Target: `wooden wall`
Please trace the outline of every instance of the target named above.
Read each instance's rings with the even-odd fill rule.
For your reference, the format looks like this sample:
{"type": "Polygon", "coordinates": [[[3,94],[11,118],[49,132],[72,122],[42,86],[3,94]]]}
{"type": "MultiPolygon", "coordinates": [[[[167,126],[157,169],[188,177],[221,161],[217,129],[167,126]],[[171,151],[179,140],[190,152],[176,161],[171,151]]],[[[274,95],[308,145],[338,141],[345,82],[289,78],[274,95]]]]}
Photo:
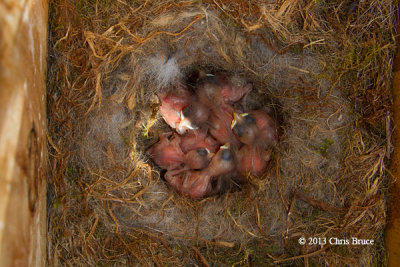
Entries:
{"type": "Polygon", "coordinates": [[[0,266],[44,266],[46,259],[46,111],[46,85],[47,23],[48,1],[36,0],[1,0],[0,5],[0,170],[0,266]]]}

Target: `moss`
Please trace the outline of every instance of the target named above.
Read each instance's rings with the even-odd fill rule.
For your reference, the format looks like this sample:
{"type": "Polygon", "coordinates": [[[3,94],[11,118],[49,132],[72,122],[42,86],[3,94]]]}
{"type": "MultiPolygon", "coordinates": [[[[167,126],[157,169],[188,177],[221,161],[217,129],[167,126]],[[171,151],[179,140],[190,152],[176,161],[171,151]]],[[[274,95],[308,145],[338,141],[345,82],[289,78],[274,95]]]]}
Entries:
{"type": "Polygon", "coordinates": [[[244,206],[244,202],[243,200],[238,198],[233,204],[230,208],[230,213],[231,211],[232,216],[241,216],[239,215],[243,213],[244,206]]]}
{"type": "Polygon", "coordinates": [[[222,21],[228,26],[232,26],[236,28],[238,27],[238,26],[235,20],[227,13],[222,13],[221,16],[222,21]]]}
{"type": "Polygon", "coordinates": [[[54,209],[56,209],[62,205],[63,203],[63,198],[57,198],[53,203],[52,205],[54,209]]]}
{"type": "Polygon", "coordinates": [[[335,142],[331,139],[327,138],[325,138],[321,144],[319,146],[317,152],[323,156],[326,157],[328,152],[328,150],[334,143],[335,142]]]}
{"type": "Polygon", "coordinates": [[[71,166],[67,166],[65,170],[65,174],[71,177],[74,173],[74,171],[72,167],[71,166]]]}

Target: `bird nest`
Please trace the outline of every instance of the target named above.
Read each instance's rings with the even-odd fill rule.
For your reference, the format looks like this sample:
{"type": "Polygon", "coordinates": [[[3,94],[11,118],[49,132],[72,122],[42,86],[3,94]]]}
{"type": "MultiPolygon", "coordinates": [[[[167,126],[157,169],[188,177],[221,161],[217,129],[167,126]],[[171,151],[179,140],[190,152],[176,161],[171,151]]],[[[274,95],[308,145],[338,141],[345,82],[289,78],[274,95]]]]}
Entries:
{"type": "Polygon", "coordinates": [[[50,3],[50,28],[48,90],[48,141],[49,145],[48,180],[48,265],[86,266],[185,265],[245,265],[258,266],[262,264],[378,266],[385,262],[383,231],[386,220],[386,195],[389,182],[386,170],[391,152],[391,105],[390,82],[395,42],[394,1],[306,1],[302,0],[250,1],[194,1],[89,1],[55,0],[50,3]],[[178,82],[192,83],[194,74],[199,70],[210,73],[222,71],[240,77],[254,86],[247,99],[250,108],[263,110],[279,118],[281,137],[273,152],[267,171],[259,177],[247,177],[248,185],[221,195],[196,200],[177,194],[165,181],[162,172],[145,153],[169,128],[160,116],[158,93],[166,90],[178,82]],[[353,245],[351,237],[374,240],[374,245],[353,245]],[[338,244],[333,240],[350,240],[350,244],[338,244]]]}

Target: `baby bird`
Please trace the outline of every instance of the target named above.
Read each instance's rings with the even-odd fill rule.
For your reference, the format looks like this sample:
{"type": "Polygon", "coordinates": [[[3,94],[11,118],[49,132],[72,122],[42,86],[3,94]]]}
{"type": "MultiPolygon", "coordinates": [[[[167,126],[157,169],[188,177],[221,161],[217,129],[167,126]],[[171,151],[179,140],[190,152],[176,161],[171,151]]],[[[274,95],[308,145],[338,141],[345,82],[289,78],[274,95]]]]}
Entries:
{"type": "Polygon", "coordinates": [[[201,148],[193,150],[192,150],[187,153],[184,160],[186,165],[191,169],[198,170],[203,169],[208,166],[209,163],[211,159],[214,155],[214,153],[210,153],[210,151],[206,148],[201,148]]]}
{"type": "Polygon", "coordinates": [[[174,134],[170,140],[166,137],[170,134],[162,134],[159,142],[151,147],[147,152],[149,156],[157,165],[163,169],[170,170],[179,169],[184,166],[187,169],[202,169],[208,166],[209,163],[214,154],[210,152],[207,148],[200,148],[193,150],[189,151],[188,153],[184,154],[179,145],[181,140],[180,135],[174,134]]]}
{"type": "Polygon", "coordinates": [[[180,122],[177,127],[177,132],[181,134],[185,133],[189,130],[194,130],[204,125],[204,123],[208,120],[210,113],[210,109],[205,105],[199,101],[195,99],[191,102],[191,104],[184,108],[182,112],[181,113],[181,118],[180,122]]]}
{"type": "Polygon", "coordinates": [[[170,185],[179,193],[190,197],[194,199],[198,199],[202,198],[211,190],[211,186],[210,181],[211,177],[205,175],[200,171],[189,171],[175,170],[173,171],[169,171],[165,174],[165,178],[170,185]]]}
{"type": "Polygon", "coordinates": [[[190,92],[183,86],[185,85],[180,85],[175,87],[173,91],[167,93],[165,92],[158,95],[161,102],[160,111],[162,116],[167,124],[174,129],[176,129],[180,123],[182,119],[182,112],[185,108],[191,104],[192,100],[192,96],[190,92]]]}
{"type": "Polygon", "coordinates": [[[221,94],[223,99],[225,103],[233,103],[238,101],[243,98],[245,103],[246,101],[247,95],[249,94],[252,89],[252,84],[248,83],[246,83],[242,80],[237,77],[227,75],[226,73],[220,72],[221,73],[216,73],[215,77],[218,84],[221,88],[221,94]]]}
{"type": "Polygon", "coordinates": [[[183,84],[175,88],[175,90],[168,93],[160,93],[159,98],[161,102],[160,111],[162,116],[167,124],[177,131],[180,134],[185,134],[189,130],[193,130],[197,129],[201,126],[207,121],[210,114],[210,108],[201,102],[185,88],[183,84]]]}
{"type": "Polygon", "coordinates": [[[168,140],[169,133],[165,133],[160,136],[160,141],[156,144],[151,147],[147,152],[149,156],[157,165],[163,169],[171,170],[180,167],[184,162],[185,156],[180,147],[180,138],[176,133],[168,140]]]}
{"type": "Polygon", "coordinates": [[[230,143],[229,145],[228,143],[223,146],[221,146],[219,150],[212,159],[208,167],[203,170],[203,173],[213,177],[223,175],[228,173],[234,170],[236,166],[235,163],[235,159],[234,154],[230,147],[230,143]]]}
{"type": "Polygon", "coordinates": [[[202,103],[207,104],[211,103],[218,106],[224,103],[226,104],[230,104],[238,101],[248,94],[252,89],[252,85],[248,84],[240,85],[240,82],[232,76],[228,76],[226,73],[220,72],[214,75],[210,74],[205,75],[199,83],[196,93],[202,103]]]}
{"type": "Polygon", "coordinates": [[[248,145],[254,145],[258,146],[265,147],[269,145],[275,145],[278,141],[278,129],[275,120],[270,117],[266,112],[259,110],[252,110],[247,113],[239,114],[235,113],[234,116],[231,127],[233,131],[238,137],[241,142],[248,145]]]}
{"type": "Polygon", "coordinates": [[[199,129],[197,130],[191,131],[186,133],[186,134],[181,137],[180,146],[183,152],[186,153],[191,150],[195,150],[201,148],[207,148],[210,153],[214,153],[218,150],[219,146],[218,142],[213,138],[206,133],[208,132],[204,129],[199,129]]]}
{"type": "Polygon", "coordinates": [[[248,145],[244,145],[237,153],[238,162],[237,169],[240,175],[246,176],[250,174],[254,176],[259,176],[264,173],[266,169],[271,156],[271,152],[263,149],[263,148],[256,146],[248,145]]]}
{"type": "Polygon", "coordinates": [[[187,195],[192,198],[195,199],[203,198],[212,191],[212,187],[211,182],[212,178],[222,175],[227,174],[235,170],[235,164],[233,152],[230,150],[229,146],[226,145],[221,147],[217,153],[212,159],[208,167],[200,171],[184,171],[183,169],[179,170],[174,170],[166,172],[165,178],[170,185],[178,192],[182,194],[187,195]]]}
{"type": "Polygon", "coordinates": [[[220,106],[219,111],[214,111],[211,115],[208,123],[209,127],[209,132],[220,144],[229,143],[233,146],[239,146],[240,143],[238,138],[232,132],[230,125],[233,119],[233,110],[230,106],[226,105],[227,106],[220,106]]]}

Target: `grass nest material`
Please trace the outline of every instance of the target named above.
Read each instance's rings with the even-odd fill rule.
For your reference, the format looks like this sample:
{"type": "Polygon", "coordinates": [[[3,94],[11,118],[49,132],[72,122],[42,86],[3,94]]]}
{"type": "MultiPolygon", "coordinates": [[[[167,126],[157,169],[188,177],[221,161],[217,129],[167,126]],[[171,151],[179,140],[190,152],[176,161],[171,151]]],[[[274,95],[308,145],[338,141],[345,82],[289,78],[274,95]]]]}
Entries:
{"type": "Polygon", "coordinates": [[[274,264],[317,266],[381,266],[385,261],[383,231],[386,221],[387,167],[391,151],[391,99],[390,84],[394,50],[395,0],[342,1],[304,0],[245,1],[206,0],[202,1],[54,0],[50,2],[50,31],[48,85],[48,146],[49,150],[48,195],[48,264],[71,266],[129,266],[146,265],[257,266],[274,264]],[[239,191],[197,201],[178,195],[164,182],[159,168],[152,163],[145,154],[146,149],[158,140],[159,133],[167,129],[158,112],[158,101],[155,93],[178,81],[190,82],[190,74],[199,70],[212,71],[222,70],[243,77],[255,86],[248,99],[251,107],[277,113],[282,118],[281,129],[283,134],[267,173],[261,178],[249,177],[250,185],[239,191]],[[376,240],[374,245],[298,244],[299,237],[313,237],[347,239],[353,237],[376,240]]]}

